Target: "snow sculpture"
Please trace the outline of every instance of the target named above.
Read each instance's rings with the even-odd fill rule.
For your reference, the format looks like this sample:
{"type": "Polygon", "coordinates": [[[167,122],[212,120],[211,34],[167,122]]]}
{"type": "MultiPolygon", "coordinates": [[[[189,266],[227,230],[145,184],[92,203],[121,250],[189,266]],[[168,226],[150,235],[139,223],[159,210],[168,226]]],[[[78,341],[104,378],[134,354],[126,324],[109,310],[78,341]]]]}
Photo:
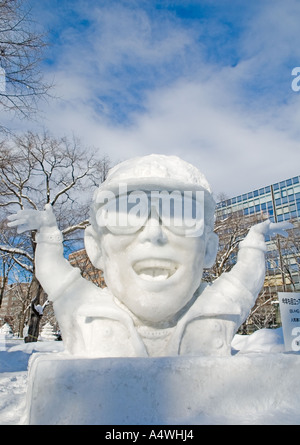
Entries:
{"type": "Polygon", "coordinates": [[[41,339],[44,341],[55,341],[57,338],[54,331],[53,327],[50,323],[46,323],[43,328],[41,332],[41,339]]]}
{"type": "Polygon", "coordinates": [[[4,324],[0,329],[0,337],[9,338],[13,338],[13,333],[12,329],[8,323],[4,323],[4,324]]]}
{"type": "Polygon", "coordinates": [[[251,228],[248,234],[240,244],[237,262],[229,273],[225,273],[211,285],[206,286],[201,283],[203,268],[212,266],[215,260],[218,244],[218,237],[213,231],[215,203],[207,180],[197,168],[174,156],[151,155],[126,161],[111,169],[105,182],[99,187],[94,196],[89,227],[85,230],[85,244],[87,252],[94,266],[103,270],[107,288],[101,289],[81,277],[79,269],[73,268],[63,256],[62,235],[58,228],[51,205],[46,205],[44,211],[24,210],[10,217],[10,226],[18,226],[19,232],[26,230],[38,230],[36,252],[36,275],[53,304],[66,349],[69,353],[95,357],[131,357],[191,355],[230,355],[232,338],[249,313],[263,284],[265,273],[265,237],[274,234],[288,235],[284,231],[292,226],[287,223],[272,223],[268,220],[251,228]]]}

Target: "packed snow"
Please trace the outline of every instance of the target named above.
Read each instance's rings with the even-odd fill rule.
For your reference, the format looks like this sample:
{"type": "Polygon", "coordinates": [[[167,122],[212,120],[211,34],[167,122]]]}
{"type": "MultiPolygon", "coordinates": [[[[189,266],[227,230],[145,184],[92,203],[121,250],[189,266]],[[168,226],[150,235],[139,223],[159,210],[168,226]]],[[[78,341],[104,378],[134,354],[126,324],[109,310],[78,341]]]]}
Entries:
{"type": "MultiPolygon", "coordinates": [[[[0,425],[21,425],[24,421],[28,376],[27,372],[29,359],[36,353],[56,353],[64,351],[63,341],[42,341],[24,344],[23,340],[10,338],[1,338],[0,352],[0,425]]],[[[262,329],[253,333],[252,335],[235,335],[232,345],[232,356],[241,355],[250,357],[259,354],[265,355],[272,354],[286,355],[284,351],[282,328],[274,330],[268,329],[262,329]]],[[[294,424],[300,424],[300,414],[298,415],[292,410],[289,415],[289,423],[294,424]]],[[[272,423],[282,424],[282,413],[272,413],[272,423]],[[276,414],[278,418],[274,417],[276,414]]],[[[218,420],[207,419],[208,423],[214,422],[217,424],[218,420]]],[[[262,377],[268,380],[268,374],[262,377]]],[[[45,376],[45,386],[47,383],[47,376],[45,376]]],[[[245,393],[245,398],[249,395],[245,393]]],[[[197,419],[195,419],[195,424],[197,423],[197,419]]],[[[234,378],[232,381],[234,386],[234,378]]]]}
{"type": "Polygon", "coordinates": [[[22,339],[2,338],[0,341],[0,425],[17,425],[22,424],[25,411],[28,373],[27,374],[29,358],[36,352],[59,352],[63,350],[63,343],[57,341],[26,343],[22,339]]]}
{"type": "MultiPolygon", "coordinates": [[[[55,315],[63,336],[65,350],[72,354],[93,357],[153,357],[195,355],[228,356],[234,334],[247,318],[264,283],[265,269],[266,237],[277,235],[288,236],[286,230],[293,227],[286,221],[276,223],[266,220],[253,226],[240,244],[235,266],[210,284],[202,282],[203,270],[213,266],[218,248],[218,237],[214,230],[215,201],[205,176],[196,167],[177,157],[153,154],[121,162],[110,170],[106,179],[95,192],[90,213],[90,225],[86,227],[84,236],[86,253],[96,269],[102,270],[107,287],[102,289],[82,276],[79,269],[72,267],[63,254],[63,235],[59,228],[51,204],[46,204],[43,211],[24,209],[8,217],[10,227],[17,227],[18,234],[30,230],[36,230],[35,269],[37,279],[53,304],[55,315]]],[[[37,306],[37,312],[42,311],[43,307],[37,306]]]]}

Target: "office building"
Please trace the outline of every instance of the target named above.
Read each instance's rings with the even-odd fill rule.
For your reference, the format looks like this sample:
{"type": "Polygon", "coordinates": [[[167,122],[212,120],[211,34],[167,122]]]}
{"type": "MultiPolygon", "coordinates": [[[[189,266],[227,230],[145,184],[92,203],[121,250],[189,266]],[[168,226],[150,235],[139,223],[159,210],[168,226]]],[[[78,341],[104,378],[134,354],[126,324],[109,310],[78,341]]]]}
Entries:
{"type": "Polygon", "coordinates": [[[230,199],[223,200],[217,204],[217,216],[222,218],[231,213],[239,211],[242,211],[245,216],[262,213],[269,217],[271,221],[279,222],[281,221],[293,219],[300,219],[300,175],[292,178],[234,197],[230,199]]]}
{"type": "MultiPolygon", "coordinates": [[[[241,226],[249,226],[269,218],[272,222],[291,221],[295,227],[289,232],[289,239],[278,236],[267,239],[266,270],[266,276],[264,286],[257,301],[264,309],[261,318],[265,317],[264,321],[265,325],[255,327],[275,327],[280,323],[278,307],[278,292],[300,292],[300,175],[285,180],[218,202],[216,210],[216,221],[223,222],[221,230],[230,232],[230,227],[225,224],[233,217],[241,220],[241,226]]],[[[236,250],[231,259],[231,267],[236,261],[236,250]]],[[[261,311],[254,309],[258,315],[261,311]]]]}

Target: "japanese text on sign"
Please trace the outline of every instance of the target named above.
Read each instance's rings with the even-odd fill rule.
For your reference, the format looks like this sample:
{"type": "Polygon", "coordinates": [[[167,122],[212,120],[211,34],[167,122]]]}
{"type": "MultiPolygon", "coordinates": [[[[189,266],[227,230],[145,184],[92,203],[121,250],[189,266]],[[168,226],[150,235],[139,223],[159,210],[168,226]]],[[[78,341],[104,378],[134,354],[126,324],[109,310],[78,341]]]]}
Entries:
{"type": "Polygon", "coordinates": [[[300,293],[284,292],[278,294],[279,301],[280,307],[281,317],[283,332],[285,347],[286,351],[293,351],[297,352],[300,351],[300,293]]]}

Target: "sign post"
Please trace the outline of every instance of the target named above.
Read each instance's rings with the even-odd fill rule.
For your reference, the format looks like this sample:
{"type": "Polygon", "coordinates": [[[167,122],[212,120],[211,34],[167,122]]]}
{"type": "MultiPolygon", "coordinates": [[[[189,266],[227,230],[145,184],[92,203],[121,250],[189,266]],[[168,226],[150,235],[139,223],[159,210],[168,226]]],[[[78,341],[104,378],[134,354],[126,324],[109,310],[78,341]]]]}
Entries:
{"type": "Polygon", "coordinates": [[[285,348],[286,351],[291,351],[300,352],[300,292],[279,292],[278,294],[280,309],[283,332],[285,348]]]}

